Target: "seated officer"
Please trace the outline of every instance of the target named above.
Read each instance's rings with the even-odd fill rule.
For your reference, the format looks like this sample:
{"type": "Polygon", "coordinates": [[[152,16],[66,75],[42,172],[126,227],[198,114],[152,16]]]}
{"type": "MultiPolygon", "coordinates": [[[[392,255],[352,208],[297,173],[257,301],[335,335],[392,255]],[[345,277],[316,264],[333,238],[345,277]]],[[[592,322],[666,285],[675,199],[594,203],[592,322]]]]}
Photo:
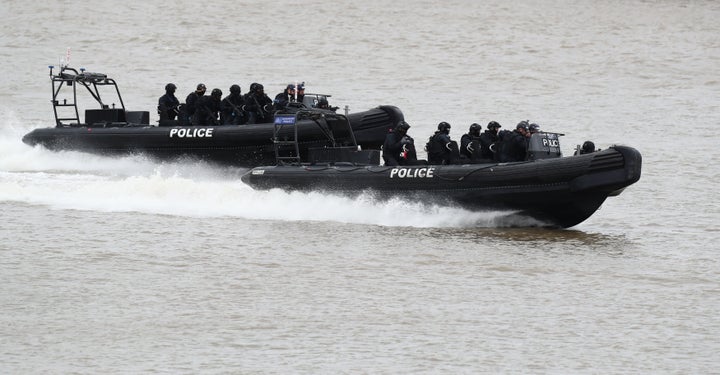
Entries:
{"type": "Polygon", "coordinates": [[[414,165],[417,161],[417,157],[414,145],[414,140],[406,134],[410,126],[405,121],[401,121],[396,127],[387,134],[385,142],[382,149],[382,156],[386,166],[407,165],[414,165]]]}
{"type": "Polygon", "coordinates": [[[438,129],[430,139],[426,145],[426,149],[428,154],[428,164],[439,165],[456,164],[459,159],[459,150],[456,142],[451,140],[449,134],[451,126],[448,122],[440,122],[438,125],[438,129]]]}
{"type": "Polygon", "coordinates": [[[198,100],[195,113],[193,117],[193,125],[220,125],[219,118],[220,108],[221,110],[222,91],[218,88],[212,89],[211,96],[201,96],[198,100]]]}
{"type": "Polygon", "coordinates": [[[242,108],[244,104],[243,97],[241,94],[241,87],[234,83],[230,88],[230,94],[221,101],[221,123],[224,125],[237,125],[244,124],[247,120],[244,112],[242,108]]]}
{"type": "Polygon", "coordinates": [[[285,90],[275,96],[274,103],[275,110],[282,110],[286,108],[290,102],[296,102],[296,86],[293,84],[288,84],[285,90]]]}
{"type": "Polygon", "coordinates": [[[510,162],[523,161],[527,158],[528,140],[531,134],[530,134],[528,129],[529,125],[527,121],[521,121],[517,125],[515,130],[511,132],[507,131],[502,132],[500,136],[499,149],[496,154],[499,162],[510,162]]]}
{"type": "Polygon", "coordinates": [[[463,161],[471,161],[477,159],[477,153],[479,150],[478,143],[480,135],[481,125],[474,123],[470,125],[468,133],[464,134],[461,138],[460,156],[463,161]]]}
{"type": "Polygon", "coordinates": [[[487,130],[482,133],[479,140],[480,146],[480,158],[484,159],[493,160],[495,151],[493,145],[497,143],[499,139],[498,133],[501,126],[498,122],[494,121],[490,121],[487,126],[487,130]]]}
{"type": "Polygon", "coordinates": [[[249,92],[245,94],[243,98],[244,104],[242,109],[245,111],[248,117],[247,124],[266,123],[272,123],[274,119],[274,113],[273,100],[271,99],[265,94],[263,85],[258,83],[252,83],[249,92]]]}
{"type": "Polygon", "coordinates": [[[168,83],[165,87],[166,94],[159,98],[158,104],[159,126],[174,126],[179,124],[175,117],[179,114],[179,108],[180,104],[179,101],[174,94],[176,90],[176,86],[172,83],[168,83]]]}

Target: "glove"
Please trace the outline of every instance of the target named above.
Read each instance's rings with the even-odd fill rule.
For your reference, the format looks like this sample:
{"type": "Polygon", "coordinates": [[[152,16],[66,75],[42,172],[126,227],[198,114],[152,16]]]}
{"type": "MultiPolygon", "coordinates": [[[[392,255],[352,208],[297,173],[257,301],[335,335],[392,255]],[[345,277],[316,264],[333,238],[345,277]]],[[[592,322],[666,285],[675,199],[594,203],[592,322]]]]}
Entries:
{"type": "Polygon", "coordinates": [[[413,144],[414,142],[414,140],[410,137],[406,135],[401,139],[401,143],[402,145],[413,144]]]}

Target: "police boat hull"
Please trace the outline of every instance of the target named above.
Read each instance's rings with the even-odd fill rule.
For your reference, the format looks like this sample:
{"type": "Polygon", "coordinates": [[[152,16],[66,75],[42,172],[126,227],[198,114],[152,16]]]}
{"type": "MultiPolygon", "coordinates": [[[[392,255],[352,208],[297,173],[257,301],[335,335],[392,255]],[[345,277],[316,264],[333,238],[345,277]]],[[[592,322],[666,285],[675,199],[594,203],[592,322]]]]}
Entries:
{"type": "MultiPolygon", "coordinates": [[[[246,125],[198,126],[151,126],[147,124],[117,123],[100,121],[91,125],[84,124],[35,129],[23,137],[23,142],[31,146],[40,145],[51,150],[72,150],[106,155],[143,154],[163,159],[171,159],[189,157],[229,165],[245,167],[274,164],[276,156],[273,141],[275,127],[273,123],[246,125]]],[[[353,132],[336,131],[335,140],[339,143],[351,143],[353,135],[358,145],[368,149],[378,148],[382,145],[388,130],[403,119],[403,113],[395,106],[380,106],[370,110],[346,115],[353,132]]],[[[301,154],[306,154],[309,148],[326,146],[327,137],[313,120],[303,120],[298,122],[298,142],[301,154]]],[[[293,137],[289,134],[293,129],[287,128],[278,136],[293,137]]]]}
{"type": "Polygon", "coordinates": [[[367,192],[381,199],[396,197],[413,200],[426,199],[436,204],[457,206],[472,210],[505,209],[537,219],[546,226],[567,228],[581,223],[593,214],[607,198],[618,194],[626,187],[638,181],[640,177],[642,160],[640,153],[632,147],[614,146],[607,149],[589,154],[522,162],[461,165],[428,165],[393,167],[385,166],[325,165],[266,166],[252,169],[242,176],[242,181],[255,189],[278,188],[291,191],[325,191],[346,195],[356,195],[367,192]]]}

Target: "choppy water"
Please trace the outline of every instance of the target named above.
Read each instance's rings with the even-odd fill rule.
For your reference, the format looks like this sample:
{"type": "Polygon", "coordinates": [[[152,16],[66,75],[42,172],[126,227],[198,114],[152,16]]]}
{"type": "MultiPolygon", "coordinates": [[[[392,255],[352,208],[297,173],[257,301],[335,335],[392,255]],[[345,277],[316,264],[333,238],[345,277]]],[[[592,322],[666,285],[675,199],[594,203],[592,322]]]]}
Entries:
{"type": "Polygon", "coordinates": [[[720,373],[718,226],[720,91],[720,4],[708,1],[521,1],[271,2],[249,1],[116,3],[107,1],[31,3],[8,0],[0,2],[0,56],[5,68],[0,78],[0,348],[0,372],[9,373],[720,373]],[[106,73],[118,80],[127,108],[152,111],[167,81],[176,83],[181,98],[199,82],[218,88],[261,82],[272,95],[288,82],[306,80],[309,92],[332,93],[333,104],[362,110],[385,103],[401,107],[416,139],[426,139],[439,121],[451,122],[455,139],[473,122],[498,121],[506,127],[529,118],[546,129],[565,133],[563,151],[589,138],[602,148],[620,142],[639,148],[644,158],[642,180],[608,201],[592,218],[571,230],[512,229],[497,212],[474,213],[417,202],[376,203],[369,199],[252,191],[237,179],[242,171],[192,162],[159,163],[142,157],[108,158],[72,152],[54,153],[22,144],[20,139],[29,129],[52,124],[47,65],[56,64],[70,46],[72,65],[106,73]]]}

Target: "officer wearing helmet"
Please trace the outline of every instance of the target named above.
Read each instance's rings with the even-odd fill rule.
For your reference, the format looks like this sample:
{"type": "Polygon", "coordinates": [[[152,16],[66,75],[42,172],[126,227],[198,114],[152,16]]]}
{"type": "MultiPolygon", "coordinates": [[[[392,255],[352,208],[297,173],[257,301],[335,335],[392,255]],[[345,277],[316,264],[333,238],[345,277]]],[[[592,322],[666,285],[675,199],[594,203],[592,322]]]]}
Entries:
{"type": "Polygon", "coordinates": [[[540,127],[539,125],[535,123],[531,123],[528,127],[528,130],[531,135],[539,132],[540,127]]]}
{"type": "Polygon", "coordinates": [[[501,126],[498,122],[494,121],[490,121],[487,126],[487,130],[484,131],[480,136],[479,142],[480,144],[480,158],[483,159],[490,160],[490,161],[494,159],[494,149],[493,144],[499,141],[499,137],[498,133],[501,126]]]}
{"type": "Polygon", "coordinates": [[[239,125],[244,124],[247,120],[244,111],[241,109],[244,104],[244,100],[241,94],[241,87],[234,83],[230,88],[230,94],[223,99],[221,103],[220,123],[224,125],[239,125]]]}
{"type": "Polygon", "coordinates": [[[296,88],[297,100],[297,102],[302,103],[304,103],[305,89],[305,82],[301,82],[303,83],[298,84],[296,88]]]}
{"type": "Polygon", "coordinates": [[[287,108],[291,103],[296,103],[297,98],[296,97],[296,86],[293,84],[288,84],[285,90],[275,96],[274,102],[274,110],[283,110],[287,108]]]}
{"type": "Polygon", "coordinates": [[[582,147],[578,147],[574,154],[575,155],[589,154],[595,152],[596,148],[595,144],[591,141],[585,141],[582,145],[582,147]]]}
{"type": "Polygon", "coordinates": [[[382,156],[386,166],[409,165],[417,164],[417,157],[414,145],[414,141],[407,133],[410,126],[406,121],[400,121],[387,135],[382,150],[382,156]]]}
{"type": "Polygon", "coordinates": [[[438,130],[430,138],[426,146],[426,150],[428,154],[428,163],[437,165],[454,164],[459,160],[459,150],[456,142],[451,140],[449,134],[451,127],[449,123],[443,121],[438,124],[438,130]]]}
{"type": "Polygon", "coordinates": [[[528,139],[530,135],[529,130],[529,125],[528,121],[522,121],[517,124],[515,129],[511,132],[505,131],[500,135],[499,149],[496,154],[498,161],[503,162],[510,162],[523,161],[527,159],[528,139]]]}
{"type": "Polygon", "coordinates": [[[193,125],[220,125],[219,118],[220,107],[222,98],[222,91],[218,88],[214,88],[212,91],[210,96],[203,96],[199,98],[194,116],[193,117],[193,125]]]}
{"type": "Polygon", "coordinates": [[[159,126],[172,126],[177,125],[176,117],[179,113],[179,108],[180,104],[179,101],[174,94],[176,90],[176,85],[172,83],[168,83],[165,87],[166,93],[158,99],[159,126]]]}
{"type": "Polygon", "coordinates": [[[179,119],[181,125],[189,125],[192,123],[195,112],[200,98],[203,97],[206,91],[206,86],[200,82],[197,86],[195,91],[189,94],[186,98],[185,103],[182,107],[181,113],[179,119]]]}
{"type": "Polygon", "coordinates": [[[481,125],[474,123],[470,125],[468,132],[461,137],[460,155],[461,159],[473,161],[477,158],[478,145],[480,134],[480,132],[482,129],[481,125]]]}
{"type": "Polygon", "coordinates": [[[242,109],[247,113],[248,119],[247,123],[249,124],[274,122],[274,114],[273,101],[265,94],[263,85],[258,83],[251,83],[250,90],[244,97],[244,104],[242,109]]]}

